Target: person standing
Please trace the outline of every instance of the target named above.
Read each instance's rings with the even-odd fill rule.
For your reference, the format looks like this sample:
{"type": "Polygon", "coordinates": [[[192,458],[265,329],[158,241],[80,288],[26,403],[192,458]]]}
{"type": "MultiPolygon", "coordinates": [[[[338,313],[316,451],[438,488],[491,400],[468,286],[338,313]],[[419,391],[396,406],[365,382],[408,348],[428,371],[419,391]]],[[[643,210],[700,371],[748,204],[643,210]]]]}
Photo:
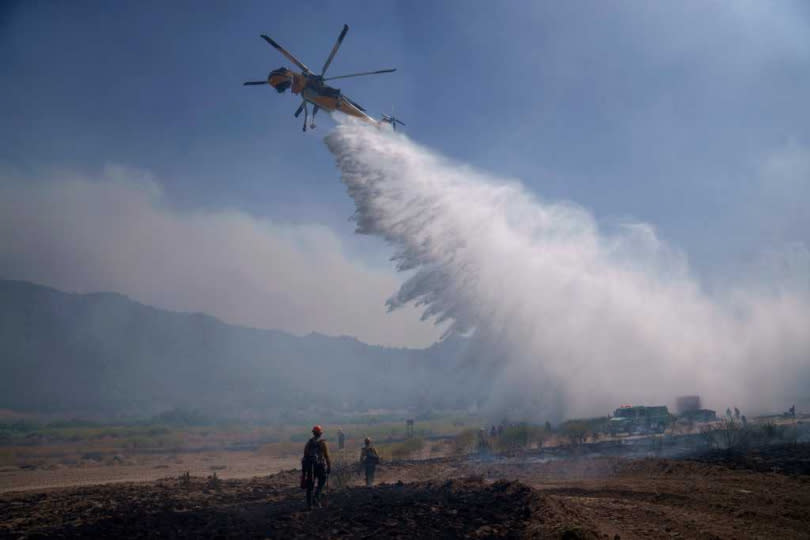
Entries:
{"type": "Polygon", "coordinates": [[[304,456],[302,459],[302,475],[301,480],[302,488],[306,488],[307,508],[311,509],[313,504],[317,507],[321,507],[320,496],[328,475],[331,471],[331,462],[327,445],[325,441],[321,438],[323,433],[321,426],[317,425],[312,428],[313,437],[308,440],[304,450],[304,456]]]}
{"type": "Polygon", "coordinates": [[[478,441],[477,446],[479,454],[488,454],[490,447],[489,442],[487,438],[487,434],[486,429],[482,427],[479,429],[478,436],[478,441]]]}
{"type": "Polygon", "coordinates": [[[339,451],[344,449],[345,439],[345,435],[343,431],[339,428],[337,432],[338,442],[338,447],[339,451]]]}
{"type": "Polygon", "coordinates": [[[361,451],[360,461],[365,471],[366,486],[369,487],[373,485],[376,467],[380,460],[379,456],[375,448],[372,446],[370,438],[366,437],[364,441],[364,445],[361,451]]]}

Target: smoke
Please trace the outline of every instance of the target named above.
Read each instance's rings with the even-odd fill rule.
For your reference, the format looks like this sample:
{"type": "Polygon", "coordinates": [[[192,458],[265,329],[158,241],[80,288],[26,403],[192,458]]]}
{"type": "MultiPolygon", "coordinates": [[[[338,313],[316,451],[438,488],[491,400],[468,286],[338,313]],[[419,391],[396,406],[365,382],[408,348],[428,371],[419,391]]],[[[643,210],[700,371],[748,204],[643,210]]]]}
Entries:
{"type": "Polygon", "coordinates": [[[0,174],[0,278],[23,279],[73,292],[115,291],[147,304],[166,309],[208,313],[229,323],[306,334],[314,331],[336,335],[351,335],[371,344],[414,346],[431,344],[441,332],[419,321],[418,311],[402,312],[394,318],[385,317],[384,299],[401,281],[392,270],[378,270],[350,257],[337,235],[324,225],[279,223],[234,209],[181,211],[170,206],[158,184],[143,172],[111,165],[97,179],[60,174],[19,180],[0,174]]]}
{"type": "Polygon", "coordinates": [[[392,311],[413,303],[422,308],[424,317],[448,324],[448,333],[472,333],[474,342],[469,370],[464,379],[472,391],[486,391],[486,404],[493,413],[525,414],[542,420],[604,413],[623,403],[668,404],[679,394],[701,394],[707,404],[722,409],[732,404],[751,410],[780,409],[805,394],[810,377],[810,301],[807,288],[746,286],[708,295],[690,273],[685,256],[661,242],[650,224],[621,223],[605,231],[586,210],[573,204],[541,201],[516,181],[498,178],[442,157],[397,134],[345,123],[325,138],[356,207],[357,233],[379,235],[393,246],[396,268],[413,272],[387,302],[392,311]]]}

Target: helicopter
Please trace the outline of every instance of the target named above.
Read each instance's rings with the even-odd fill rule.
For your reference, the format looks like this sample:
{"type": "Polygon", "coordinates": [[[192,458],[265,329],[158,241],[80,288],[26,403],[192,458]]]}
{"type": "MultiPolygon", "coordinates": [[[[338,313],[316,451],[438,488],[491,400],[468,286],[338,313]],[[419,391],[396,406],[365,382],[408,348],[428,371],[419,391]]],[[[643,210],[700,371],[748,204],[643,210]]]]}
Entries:
{"type": "Polygon", "coordinates": [[[260,35],[263,39],[299,68],[303,71],[296,72],[284,67],[271,71],[266,81],[245,81],[244,86],[269,84],[280,94],[290,89],[293,94],[301,94],[302,102],[293,115],[297,118],[304,111],[303,131],[306,132],[309,114],[308,109],[310,103],[313,107],[310,124],[311,129],[315,128],[314,119],[320,108],[331,112],[336,110],[376,125],[380,124],[367,114],[364,108],[346,96],[338,89],[325,84],[326,81],[393,72],[396,68],[384,69],[373,71],[325,77],[327,71],[349,29],[345,23],[319,74],[313,73],[307,66],[267,35],[260,35]]]}

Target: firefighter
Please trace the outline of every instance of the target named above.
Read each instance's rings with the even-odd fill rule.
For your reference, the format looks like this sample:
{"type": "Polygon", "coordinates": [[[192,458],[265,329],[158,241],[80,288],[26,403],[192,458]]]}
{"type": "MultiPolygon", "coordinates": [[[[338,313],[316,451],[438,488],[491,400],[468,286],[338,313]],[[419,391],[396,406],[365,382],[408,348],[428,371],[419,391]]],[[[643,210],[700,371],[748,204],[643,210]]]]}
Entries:
{"type": "Polygon", "coordinates": [[[338,447],[339,451],[344,449],[345,441],[345,435],[343,431],[339,428],[337,432],[338,442],[338,447]]]}
{"type": "Polygon", "coordinates": [[[478,434],[478,439],[477,446],[479,454],[485,454],[489,452],[490,447],[489,442],[487,438],[487,433],[485,428],[480,428],[478,434]]]}
{"type": "Polygon", "coordinates": [[[301,487],[306,489],[307,504],[307,508],[311,509],[314,504],[317,507],[321,507],[320,496],[328,475],[331,471],[331,463],[327,445],[325,441],[321,437],[323,433],[321,426],[317,425],[312,428],[312,438],[308,440],[304,450],[304,456],[302,459],[302,464],[301,487]]]}
{"type": "Polygon", "coordinates": [[[361,451],[360,461],[365,471],[366,486],[369,487],[373,485],[375,472],[376,467],[380,460],[379,456],[375,448],[371,444],[371,438],[366,437],[364,441],[364,445],[361,451]]]}

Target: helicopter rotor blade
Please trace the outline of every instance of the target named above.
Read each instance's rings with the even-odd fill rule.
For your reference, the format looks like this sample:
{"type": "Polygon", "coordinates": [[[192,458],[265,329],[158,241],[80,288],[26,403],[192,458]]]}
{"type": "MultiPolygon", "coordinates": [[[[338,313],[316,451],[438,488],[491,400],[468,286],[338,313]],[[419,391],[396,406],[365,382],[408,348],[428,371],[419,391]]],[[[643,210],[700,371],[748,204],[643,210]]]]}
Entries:
{"type": "Polygon", "coordinates": [[[349,29],[348,25],[344,24],[343,28],[324,65],[321,72],[321,76],[323,76],[331,63],[343,41],[349,29]]]}
{"type": "Polygon", "coordinates": [[[310,72],[309,68],[301,62],[295,57],[272,39],[268,36],[263,34],[260,36],[289,60],[297,66],[306,72],[310,72]]]}
{"type": "Polygon", "coordinates": [[[261,85],[268,84],[268,81],[247,81],[242,84],[246,86],[251,85],[261,85]]]}
{"type": "Polygon", "coordinates": [[[357,73],[337,76],[326,78],[324,79],[325,81],[339,79],[362,76],[377,74],[388,73],[396,71],[396,67],[391,69],[386,69],[374,71],[357,73]]]}

